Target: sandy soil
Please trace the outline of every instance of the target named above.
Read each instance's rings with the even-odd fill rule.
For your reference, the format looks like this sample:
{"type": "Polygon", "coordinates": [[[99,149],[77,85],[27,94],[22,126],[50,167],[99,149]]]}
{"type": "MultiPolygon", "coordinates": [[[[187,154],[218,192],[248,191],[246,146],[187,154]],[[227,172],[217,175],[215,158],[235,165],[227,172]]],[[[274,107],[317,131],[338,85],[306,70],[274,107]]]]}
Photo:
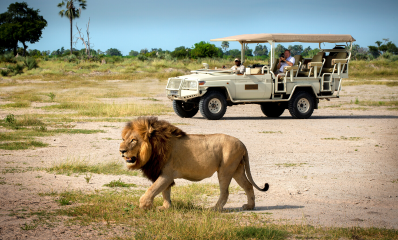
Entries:
{"type": "MultiPolygon", "coordinates": [[[[238,138],[248,147],[253,178],[260,187],[266,182],[270,184],[270,190],[264,194],[256,190],[256,212],[266,212],[274,219],[287,220],[291,223],[305,223],[324,226],[350,226],[398,228],[398,110],[388,110],[384,107],[363,107],[358,109],[358,105],[349,103],[355,99],[385,101],[398,96],[398,87],[374,86],[345,86],[340,99],[333,99],[329,102],[323,101],[310,119],[304,120],[291,119],[288,110],[278,119],[268,119],[262,113],[258,105],[243,105],[230,107],[222,121],[207,121],[199,114],[191,119],[182,119],[172,113],[158,117],[175,124],[188,133],[225,133],[238,138]]],[[[0,185],[0,239],[34,238],[41,239],[102,238],[110,237],[113,232],[107,232],[107,236],[93,234],[93,227],[69,226],[61,222],[53,227],[40,226],[34,230],[24,231],[20,226],[33,220],[10,215],[10,212],[25,209],[29,211],[58,208],[52,197],[41,197],[36,193],[80,189],[86,191],[103,188],[103,184],[120,178],[124,181],[146,187],[150,186],[150,182],[142,177],[116,176],[95,174],[88,185],[82,174],[78,177],[52,174],[36,171],[27,171],[22,173],[1,173],[0,176],[5,184],[0,185]]],[[[19,151],[0,151],[0,166],[2,170],[12,167],[38,167],[49,166],[68,159],[84,159],[91,162],[120,160],[118,149],[121,128],[125,123],[105,123],[75,122],[76,128],[89,129],[103,129],[105,133],[82,135],[60,135],[42,138],[43,142],[49,143],[50,147],[19,151]]],[[[241,207],[247,201],[244,191],[231,195],[225,208],[232,209],[241,207]]],[[[155,97],[171,107],[170,102],[161,94],[155,97]]],[[[201,182],[217,183],[217,176],[214,176],[201,182]]],[[[177,185],[190,183],[184,180],[176,180],[177,185]]],[[[6,111],[0,110],[0,117],[4,118],[6,111]]],[[[123,231],[119,226],[111,231],[123,231]]],[[[234,179],[231,184],[236,185],[234,179]]],[[[216,198],[210,200],[216,202],[216,198]]]]}

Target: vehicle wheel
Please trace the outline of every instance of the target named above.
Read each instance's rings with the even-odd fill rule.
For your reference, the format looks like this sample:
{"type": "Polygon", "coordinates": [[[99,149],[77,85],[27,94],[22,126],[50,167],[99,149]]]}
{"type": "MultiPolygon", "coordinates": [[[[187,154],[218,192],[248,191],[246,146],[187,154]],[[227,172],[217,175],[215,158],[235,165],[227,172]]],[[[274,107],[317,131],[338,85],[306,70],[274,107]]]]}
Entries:
{"type": "Polygon", "coordinates": [[[216,120],[221,119],[224,115],[226,111],[227,105],[226,99],[225,99],[224,95],[219,92],[215,91],[210,91],[205,94],[201,99],[199,103],[199,109],[203,117],[204,117],[210,120],[216,120]]]}
{"type": "Polygon", "coordinates": [[[280,103],[265,103],[261,104],[261,109],[264,114],[268,117],[272,118],[276,118],[283,114],[284,110],[285,112],[285,107],[280,103]]]}
{"type": "Polygon", "coordinates": [[[182,101],[177,100],[173,100],[173,108],[175,112],[179,117],[184,118],[191,118],[196,115],[199,109],[192,103],[190,103],[182,101]]]}
{"type": "Polygon", "coordinates": [[[298,119],[305,119],[309,118],[312,114],[314,110],[314,97],[309,93],[304,91],[300,91],[300,92],[295,93],[291,100],[290,100],[288,105],[289,111],[292,117],[298,119]]]}

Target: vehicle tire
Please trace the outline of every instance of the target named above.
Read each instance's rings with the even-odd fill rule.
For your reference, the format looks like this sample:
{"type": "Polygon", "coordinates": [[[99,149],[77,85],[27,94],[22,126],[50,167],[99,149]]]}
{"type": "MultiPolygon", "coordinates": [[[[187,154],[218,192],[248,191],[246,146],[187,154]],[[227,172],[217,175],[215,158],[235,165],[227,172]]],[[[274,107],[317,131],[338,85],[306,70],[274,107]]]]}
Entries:
{"type": "Polygon", "coordinates": [[[226,99],[225,99],[224,95],[219,92],[215,91],[208,91],[200,100],[199,105],[199,109],[203,117],[207,118],[209,120],[216,120],[221,119],[224,115],[226,111],[227,105],[226,99]]]}
{"type": "Polygon", "coordinates": [[[261,104],[261,109],[265,116],[272,118],[276,118],[283,114],[284,110],[285,112],[285,107],[280,103],[265,103],[261,104]]]}
{"type": "Polygon", "coordinates": [[[190,103],[178,100],[173,100],[173,107],[174,111],[179,117],[184,118],[191,118],[197,114],[198,110],[199,110],[197,106],[195,107],[196,106],[192,103],[190,103]]]}
{"type": "Polygon", "coordinates": [[[300,91],[296,93],[295,93],[291,99],[288,104],[288,108],[290,113],[293,118],[300,119],[305,119],[309,118],[312,114],[314,110],[314,97],[309,93],[305,91],[300,91]]]}

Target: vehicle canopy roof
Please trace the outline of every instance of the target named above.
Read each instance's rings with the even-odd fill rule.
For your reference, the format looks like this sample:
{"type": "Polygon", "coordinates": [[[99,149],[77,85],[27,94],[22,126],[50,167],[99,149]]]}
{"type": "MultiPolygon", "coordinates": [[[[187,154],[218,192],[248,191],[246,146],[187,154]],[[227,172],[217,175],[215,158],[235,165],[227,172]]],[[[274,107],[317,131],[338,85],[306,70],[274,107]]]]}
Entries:
{"type": "Polygon", "coordinates": [[[276,42],[295,42],[316,43],[321,43],[325,42],[332,43],[348,42],[352,42],[356,41],[351,35],[347,34],[300,34],[278,33],[274,34],[266,33],[262,33],[260,34],[246,34],[227,37],[214,39],[211,39],[211,41],[237,41],[241,43],[264,43],[269,41],[276,42]]]}

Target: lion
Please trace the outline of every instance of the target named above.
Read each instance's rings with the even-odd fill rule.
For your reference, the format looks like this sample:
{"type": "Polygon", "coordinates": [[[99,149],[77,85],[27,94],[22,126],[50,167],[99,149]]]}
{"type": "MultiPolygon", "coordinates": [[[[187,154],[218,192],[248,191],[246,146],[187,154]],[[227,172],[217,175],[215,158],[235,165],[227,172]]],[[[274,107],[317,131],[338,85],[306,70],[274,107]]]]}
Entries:
{"type": "Polygon", "coordinates": [[[171,187],[175,184],[174,179],[182,178],[192,181],[199,181],[212,176],[217,171],[219,181],[220,195],[214,209],[222,210],[227,201],[229,193],[228,188],[233,177],[243,189],[247,196],[247,203],[242,206],[244,210],[252,210],[255,206],[255,198],[253,186],[258,190],[265,192],[269,187],[267,182],[263,188],[259,188],[254,182],[250,170],[248,152],[244,144],[236,138],[225,134],[211,134],[207,135],[197,134],[188,134],[166,121],[160,120],[156,117],[140,117],[135,120],[128,122],[122,131],[122,140],[119,150],[126,163],[128,169],[135,170],[140,169],[147,178],[154,182],[140,199],[139,208],[148,209],[152,208],[154,198],[161,192],[163,196],[163,205],[158,208],[162,210],[171,208],[171,187]]]}

